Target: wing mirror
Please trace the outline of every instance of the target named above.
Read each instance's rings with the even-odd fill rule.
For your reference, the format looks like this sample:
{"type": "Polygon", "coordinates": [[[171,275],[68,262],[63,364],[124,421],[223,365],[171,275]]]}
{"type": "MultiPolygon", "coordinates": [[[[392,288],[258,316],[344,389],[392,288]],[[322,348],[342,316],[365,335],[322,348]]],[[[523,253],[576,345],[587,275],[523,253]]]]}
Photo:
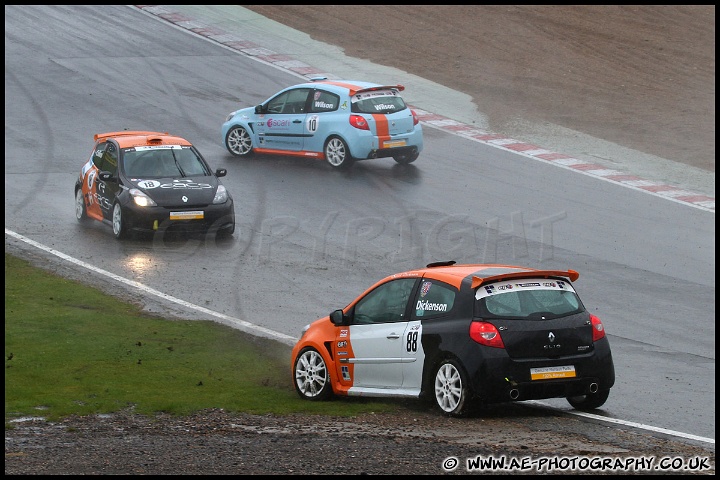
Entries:
{"type": "Polygon", "coordinates": [[[227,169],[223,168],[218,168],[215,173],[216,176],[219,177],[223,177],[227,175],[227,169]]]}
{"type": "Polygon", "coordinates": [[[344,315],[342,309],[339,309],[332,312],[329,317],[332,323],[337,326],[347,325],[349,320],[347,316],[344,315]]]}

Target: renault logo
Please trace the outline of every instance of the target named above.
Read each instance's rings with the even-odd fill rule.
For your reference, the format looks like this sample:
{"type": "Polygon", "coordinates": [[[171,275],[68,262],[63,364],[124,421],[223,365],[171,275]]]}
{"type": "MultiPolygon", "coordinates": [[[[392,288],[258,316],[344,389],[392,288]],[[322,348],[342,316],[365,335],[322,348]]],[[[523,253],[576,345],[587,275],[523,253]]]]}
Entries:
{"type": "Polygon", "coordinates": [[[553,332],[549,332],[548,337],[549,344],[544,345],[543,348],[546,350],[548,350],[557,351],[555,350],[561,348],[561,344],[555,344],[555,340],[556,338],[553,332]]]}
{"type": "Polygon", "coordinates": [[[188,197],[186,196],[184,196],[181,198],[183,202],[187,203],[188,201],[188,197]]]}

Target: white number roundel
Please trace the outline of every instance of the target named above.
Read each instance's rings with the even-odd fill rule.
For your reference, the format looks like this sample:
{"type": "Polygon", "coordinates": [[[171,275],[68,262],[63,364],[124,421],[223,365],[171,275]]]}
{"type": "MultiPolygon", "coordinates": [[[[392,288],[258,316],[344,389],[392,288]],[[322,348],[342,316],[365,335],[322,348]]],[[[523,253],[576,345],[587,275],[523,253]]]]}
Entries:
{"type": "Polygon", "coordinates": [[[319,124],[319,116],[317,115],[312,115],[307,118],[306,123],[306,128],[308,132],[316,132],[319,124]]]}

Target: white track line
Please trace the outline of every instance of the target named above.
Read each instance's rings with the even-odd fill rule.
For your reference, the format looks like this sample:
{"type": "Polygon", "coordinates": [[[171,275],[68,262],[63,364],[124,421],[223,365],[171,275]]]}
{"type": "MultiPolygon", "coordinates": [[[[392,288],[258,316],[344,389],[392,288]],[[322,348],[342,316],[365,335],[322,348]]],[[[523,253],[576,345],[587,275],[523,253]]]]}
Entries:
{"type": "MultiPolygon", "coordinates": [[[[583,417],[602,422],[611,423],[644,430],[665,434],[676,437],[708,443],[714,445],[715,439],[671,430],[659,427],[622,420],[589,413],[576,410],[560,410],[566,413],[572,415],[583,417]]],[[[557,411],[558,409],[550,405],[540,401],[533,400],[529,400],[524,403],[526,403],[557,411]]]]}
{"type": "Polygon", "coordinates": [[[221,323],[252,334],[276,340],[291,346],[296,343],[297,338],[268,329],[264,327],[205,308],[180,299],[154,289],[136,281],[128,279],[99,268],[46,246],[6,228],[5,233],[10,236],[74,264],[134,288],[148,295],[154,296],[181,306],[221,320],[221,323]]]}

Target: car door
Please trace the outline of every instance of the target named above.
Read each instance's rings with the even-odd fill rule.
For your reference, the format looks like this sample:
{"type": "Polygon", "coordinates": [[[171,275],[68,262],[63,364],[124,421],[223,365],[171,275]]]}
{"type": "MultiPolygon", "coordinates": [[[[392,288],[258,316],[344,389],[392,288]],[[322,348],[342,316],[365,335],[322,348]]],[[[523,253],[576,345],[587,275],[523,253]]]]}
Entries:
{"type": "MultiPolygon", "coordinates": [[[[343,363],[353,364],[353,387],[384,388],[401,388],[403,377],[403,365],[405,354],[404,336],[407,327],[408,301],[416,282],[416,278],[404,278],[389,281],[372,290],[356,304],[351,315],[348,340],[352,347],[352,358],[337,363],[339,369],[343,363]]],[[[338,372],[342,379],[342,371],[338,372]]]]}
{"type": "Polygon", "coordinates": [[[304,151],[316,152],[320,153],[324,151],[325,142],[330,135],[335,132],[342,131],[348,126],[349,105],[347,100],[343,102],[339,94],[318,88],[312,92],[308,109],[308,114],[305,120],[306,124],[305,127],[306,134],[304,146],[304,151]]]}
{"type": "Polygon", "coordinates": [[[418,393],[422,386],[422,379],[425,354],[422,342],[422,323],[418,320],[405,322],[406,327],[403,335],[402,342],[401,354],[403,373],[403,380],[401,386],[404,390],[412,390],[418,393]]]}
{"type": "Polygon", "coordinates": [[[97,144],[93,151],[92,157],[83,167],[82,172],[83,180],[82,189],[86,204],[86,211],[88,216],[97,220],[110,219],[114,197],[117,189],[100,178],[99,173],[103,171],[109,172],[116,177],[118,168],[118,153],[117,148],[111,141],[105,141],[97,144]]]}
{"type": "Polygon", "coordinates": [[[257,151],[262,154],[262,150],[300,152],[304,147],[304,141],[307,134],[306,129],[307,103],[308,95],[311,89],[307,88],[296,88],[281,93],[264,104],[259,118],[255,125],[257,137],[257,151]]]}
{"type": "Polygon", "coordinates": [[[410,320],[407,325],[404,337],[404,349],[403,354],[405,358],[403,365],[403,389],[412,390],[419,390],[422,386],[422,381],[425,357],[436,352],[425,352],[425,345],[436,345],[438,342],[428,342],[423,338],[424,327],[433,325],[428,330],[437,332],[443,323],[443,319],[452,315],[458,290],[445,282],[427,278],[423,278],[413,297],[411,304],[410,320]]]}
{"type": "Polygon", "coordinates": [[[120,153],[116,144],[110,140],[98,146],[100,147],[96,150],[95,159],[95,163],[98,169],[98,177],[96,180],[96,198],[105,219],[112,219],[112,212],[115,200],[120,188],[119,183],[119,157],[120,153]],[[106,179],[100,178],[99,173],[110,173],[110,178],[106,179]]]}

